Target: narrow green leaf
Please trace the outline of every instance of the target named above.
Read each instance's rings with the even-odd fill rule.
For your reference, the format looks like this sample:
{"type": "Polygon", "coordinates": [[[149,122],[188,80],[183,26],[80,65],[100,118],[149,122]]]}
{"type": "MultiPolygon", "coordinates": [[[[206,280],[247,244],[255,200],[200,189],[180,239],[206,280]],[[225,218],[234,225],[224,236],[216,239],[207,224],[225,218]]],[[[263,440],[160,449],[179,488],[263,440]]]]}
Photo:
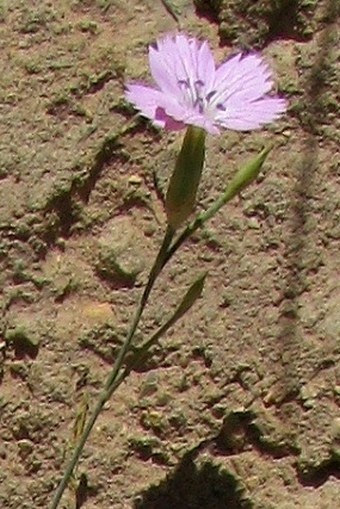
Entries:
{"type": "Polygon", "coordinates": [[[141,363],[145,358],[150,347],[157,343],[161,336],[181,318],[194,304],[201,295],[204,285],[205,279],[207,274],[205,273],[197,279],[190,287],[184,296],[178,307],[168,321],[156,331],[156,333],[137,350],[125,370],[123,377],[125,378],[131,370],[141,363]]]}
{"type": "Polygon", "coordinates": [[[256,157],[242,167],[240,169],[232,180],[229,184],[225,192],[225,203],[230,200],[237,194],[245,188],[256,179],[265,161],[273,146],[269,146],[261,151],[256,157]]]}
{"type": "Polygon", "coordinates": [[[207,273],[204,273],[192,284],[179,305],[173,316],[167,323],[173,324],[183,316],[193,305],[200,296],[203,290],[205,280],[207,273]]]}
{"type": "Polygon", "coordinates": [[[252,182],[253,182],[258,175],[268,155],[274,146],[272,145],[263,150],[253,159],[240,168],[234,177],[228,185],[225,191],[206,211],[199,214],[196,217],[182,232],[167,251],[165,258],[163,260],[163,266],[168,262],[173,255],[179,248],[193,233],[210,219],[227,203],[252,182]]]}
{"type": "Polygon", "coordinates": [[[194,229],[195,229],[203,224],[217,213],[220,209],[223,206],[230,201],[257,178],[265,161],[273,146],[269,146],[261,151],[256,157],[241,167],[228,185],[224,193],[220,197],[207,211],[200,214],[193,223],[198,222],[194,229]]]}

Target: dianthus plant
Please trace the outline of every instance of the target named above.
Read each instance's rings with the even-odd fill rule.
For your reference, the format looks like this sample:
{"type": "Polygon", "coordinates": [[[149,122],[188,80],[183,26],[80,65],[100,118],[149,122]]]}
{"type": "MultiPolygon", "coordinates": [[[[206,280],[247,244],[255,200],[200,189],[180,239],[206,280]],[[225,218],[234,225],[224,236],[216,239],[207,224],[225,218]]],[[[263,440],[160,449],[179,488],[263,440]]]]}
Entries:
{"type": "Polygon", "coordinates": [[[156,126],[174,131],[185,130],[182,147],[178,155],[173,173],[170,177],[165,201],[166,223],[163,241],[151,269],[128,333],[102,391],[84,428],[53,499],[50,509],[56,509],[82,452],[89,435],[104,405],[133,369],[142,362],[162,335],[186,313],[199,297],[203,289],[205,273],[191,284],[176,308],[169,316],[168,320],[141,345],[134,345],[134,336],[156,280],[173,255],[192,234],[196,230],[201,227],[228,202],[256,178],[270,150],[266,148],[237,172],[210,208],[191,218],[196,205],[196,196],[205,160],[205,139],[207,134],[217,135],[223,129],[246,131],[259,128],[278,119],[286,111],[286,99],[271,93],[273,82],[269,67],[261,55],[255,52],[234,54],[217,67],[207,42],[179,33],[174,35],[166,35],[149,47],[149,61],[151,73],[155,82],[153,86],[143,83],[127,82],[125,97],[139,112],[156,126]]]}

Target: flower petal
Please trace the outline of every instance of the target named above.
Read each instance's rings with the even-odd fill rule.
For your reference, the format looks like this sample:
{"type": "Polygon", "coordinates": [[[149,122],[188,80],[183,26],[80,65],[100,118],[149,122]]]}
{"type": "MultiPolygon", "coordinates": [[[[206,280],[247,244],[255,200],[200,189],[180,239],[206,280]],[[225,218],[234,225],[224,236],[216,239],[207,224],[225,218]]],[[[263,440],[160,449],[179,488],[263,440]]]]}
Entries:
{"type": "Polygon", "coordinates": [[[182,94],[182,89],[179,83],[185,81],[192,83],[197,81],[201,81],[209,87],[212,85],[215,74],[215,66],[213,56],[210,50],[207,42],[200,43],[197,39],[190,38],[183,34],[178,34],[173,37],[168,35],[158,41],[156,47],[150,46],[149,51],[149,62],[152,75],[161,90],[174,95],[182,94]]]}
{"type": "Polygon", "coordinates": [[[125,94],[126,100],[132,103],[142,114],[144,116],[154,121],[156,114],[156,110],[159,105],[159,102],[162,95],[162,92],[151,87],[146,86],[139,84],[127,84],[125,94]]]}
{"type": "Polygon", "coordinates": [[[186,126],[183,122],[175,120],[175,119],[168,115],[167,114],[163,107],[158,107],[156,111],[156,121],[153,122],[157,125],[161,126],[170,131],[178,131],[184,129],[186,126]]]}
{"type": "Polygon", "coordinates": [[[173,46],[172,57],[173,68],[176,76],[179,81],[187,80],[192,83],[198,79],[197,74],[197,67],[199,43],[196,39],[192,39],[182,34],[177,34],[172,42],[173,46]]]}
{"type": "Polygon", "coordinates": [[[252,101],[264,96],[272,88],[273,82],[271,78],[271,74],[267,65],[263,60],[261,56],[255,53],[245,55],[240,53],[225,61],[216,71],[215,80],[215,87],[218,93],[218,97],[214,98],[214,101],[218,100],[219,102],[224,103],[232,97],[234,99],[238,98],[240,102],[247,101],[252,101]]]}
{"type": "Polygon", "coordinates": [[[157,43],[157,47],[149,46],[149,62],[151,73],[155,81],[161,90],[174,95],[178,94],[179,89],[178,84],[178,79],[175,75],[173,61],[173,46],[169,37],[167,37],[157,43]]]}
{"type": "Polygon", "coordinates": [[[205,130],[211,134],[219,134],[220,131],[215,122],[206,117],[205,115],[201,114],[196,114],[193,112],[183,119],[183,123],[193,125],[199,127],[200,127],[205,130]]]}
{"type": "Polygon", "coordinates": [[[197,69],[197,73],[198,79],[204,82],[206,90],[210,90],[215,80],[215,75],[216,69],[213,55],[207,42],[205,40],[201,45],[199,49],[198,56],[197,69]]]}
{"type": "Polygon", "coordinates": [[[152,120],[155,125],[161,127],[165,127],[170,130],[179,130],[186,126],[180,121],[186,114],[182,107],[175,102],[171,97],[167,97],[164,93],[154,88],[139,84],[128,84],[126,87],[125,98],[130,102],[140,111],[142,115],[152,120]],[[167,114],[167,110],[171,110],[169,114],[167,114]]]}
{"type": "Polygon", "coordinates": [[[241,106],[238,101],[227,101],[226,106],[226,111],[219,114],[219,118],[216,120],[218,125],[220,125],[226,128],[241,131],[246,131],[262,127],[264,124],[269,123],[277,119],[285,112],[287,105],[286,101],[284,99],[277,97],[270,97],[268,96],[252,102],[246,102],[241,106]]]}

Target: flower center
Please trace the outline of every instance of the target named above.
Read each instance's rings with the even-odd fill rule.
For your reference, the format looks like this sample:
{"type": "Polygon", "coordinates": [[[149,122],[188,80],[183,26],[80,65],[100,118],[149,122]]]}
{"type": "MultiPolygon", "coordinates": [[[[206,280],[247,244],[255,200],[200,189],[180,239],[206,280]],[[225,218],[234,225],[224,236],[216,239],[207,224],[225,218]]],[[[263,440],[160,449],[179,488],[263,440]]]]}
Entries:
{"type": "Polygon", "coordinates": [[[217,93],[216,89],[211,91],[206,94],[205,83],[201,80],[196,80],[192,82],[188,79],[178,80],[178,84],[182,91],[185,104],[188,107],[190,107],[202,114],[204,113],[213,115],[216,110],[225,111],[225,106],[221,103],[217,103],[214,101],[214,97],[217,93]]]}

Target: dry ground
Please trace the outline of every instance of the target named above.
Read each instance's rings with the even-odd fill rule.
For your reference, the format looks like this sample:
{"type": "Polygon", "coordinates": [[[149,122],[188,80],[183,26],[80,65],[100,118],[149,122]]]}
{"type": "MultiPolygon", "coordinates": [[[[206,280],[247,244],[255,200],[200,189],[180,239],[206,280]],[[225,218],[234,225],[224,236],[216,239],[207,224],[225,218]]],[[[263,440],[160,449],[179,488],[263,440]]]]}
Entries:
{"type": "MultiPolygon", "coordinates": [[[[190,313],[165,337],[153,358],[119,390],[98,421],[80,463],[74,488],[69,490],[63,502],[64,508],[215,509],[336,509],[339,501],[340,417],[339,166],[339,56],[337,52],[336,1],[240,2],[197,1],[198,12],[190,0],[174,1],[183,30],[209,40],[219,60],[238,47],[260,47],[275,70],[280,91],[289,97],[290,110],[281,121],[263,131],[245,134],[226,132],[218,138],[209,138],[207,162],[200,193],[200,207],[205,207],[217,196],[238,166],[272,139],[277,143],[257,183],[217,216],[174,260],[157,286],[139,333],[139,340],[164,320],[185,288],[203,269],[209,272],[203,296],[190,313]]],[[[181,136],[158,132],[143,121],[135,121],[125,130],[134,113],[123,101],[124,79],[148,79],[147,45],[161,34],[177,27],[159,0],[0,0],[0,286],[2,294],[0,324],[0,509],[47,508],[72,443],[74,421],[88,399],[91,405],[106,376],[127,328],[164,228],[163,206],[153,186],[153,170],[165,179],[180,145],[181,136]]]]}

